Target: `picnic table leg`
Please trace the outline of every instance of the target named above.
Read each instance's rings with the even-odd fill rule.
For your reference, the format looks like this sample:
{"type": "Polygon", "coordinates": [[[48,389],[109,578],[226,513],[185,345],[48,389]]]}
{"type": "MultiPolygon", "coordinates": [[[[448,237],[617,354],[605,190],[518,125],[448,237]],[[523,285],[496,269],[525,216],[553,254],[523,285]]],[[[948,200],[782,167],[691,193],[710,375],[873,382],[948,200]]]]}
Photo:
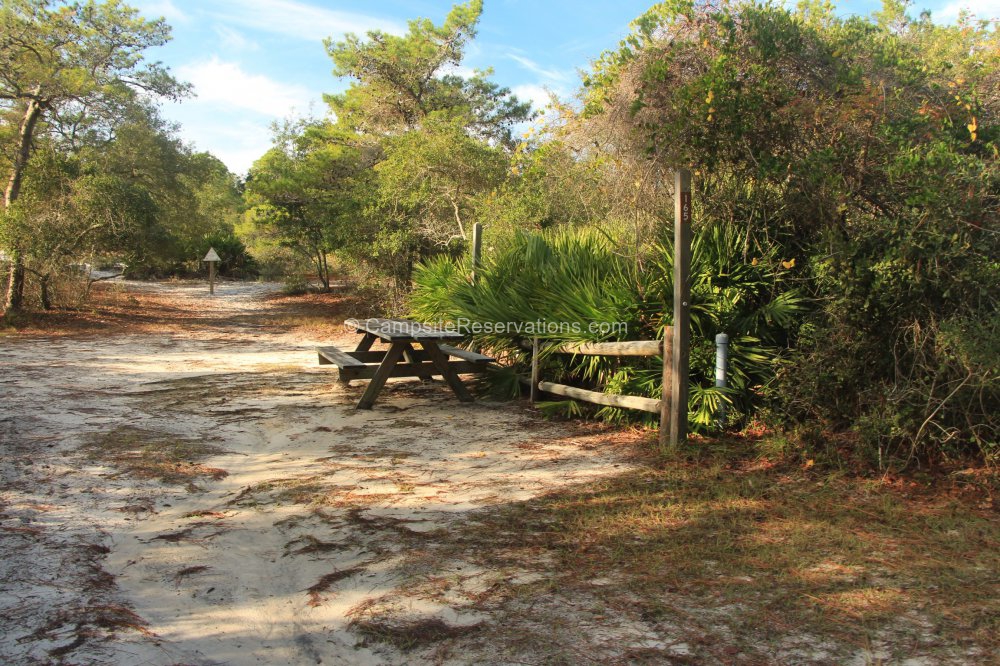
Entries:
{"type": "Polygon", "coordinates": [[[393,369],[403,355],[405,343],[398,343],[394,342],[385,356],[368,385],[362,397],[357,406],[357,409],[371,409],[380,391],[391,374],[393,369]]]}
{"type": "Polygon", "coordinates": [[[369,351],[371,348],[376,338],[373,334],[366,332],[360,341],[355,351],[369,351]]]}
{"type": "Polygon", "coordinates": [[[440,349],[436,343],[429,341],[421,341],[421,345],[430,357],[432,361],[452,389],[461,401],[466,402],[472,402],[473,398],[457,375],[454,370],[449,364],[448,358],[440,349]]]}
{"type": "Polygon", "coordinates": [[[404,357],[407,362],[418,367],[418,376],[423,383],[433,382],[432,371],[429,367],[426,370],[422,369],[423,364],[417,359],[415,351],[413,347],[409,342],[404,345],[404,357]]]}

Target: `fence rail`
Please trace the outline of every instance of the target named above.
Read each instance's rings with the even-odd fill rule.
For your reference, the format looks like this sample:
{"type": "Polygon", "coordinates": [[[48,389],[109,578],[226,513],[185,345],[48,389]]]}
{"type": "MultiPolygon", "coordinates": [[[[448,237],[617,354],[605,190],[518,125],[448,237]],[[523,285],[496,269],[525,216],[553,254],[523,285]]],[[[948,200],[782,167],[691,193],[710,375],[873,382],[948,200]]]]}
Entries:
{"type": "MultiPolygon", "coordinates": [[[[563,353],[608,356],[657,356],[663,353],[663,340],[653,340],[650,341],[589,342],[563,345],[557,351],[563,353]]],[[[668,326],[664,333],[664,337],[669,340],[672,335],[672,329],[668,326]]]]}
{"type": "Polygon", "coordinates": [[[661,413],[661,400],[636,396],[611,394],[587,390],[560,384],[541,381],[538,385],[541,391],[592,403],[621,408],[640,410],[652,413],[661,413]]]}
{"type": "MultiPolygon", "coordinates": [[[[598,404],[642,410],[660,414],[659,442],[662,447],[675,447],[684,442],[687,436],[687,412],[690,341],[690,286],[692,199],[690,170],[678,169],[674,176],[674,215],[673,326],[665,329],[663,340],[617,342],[583,343],[561,346],[557,351],[565,353],[610,356],[662,356],[662,400],[632,396],[607,394],[539,380],[539,338],[533,338],[530,388],[531,402],[537,402],[541,391],[598,404]]],[[[478,265],[479,253],[478,248],[474,252],[474,265],[478,265]]],[[[473,245],[479,248],[478,233],[473,245]]]]}
{"type": "MultiPolygon", "coordinates": [[[[539,339],[534,338],[532,348],[532,362],[531,395],[533,402],[538,402],[539,392],[544,392],[596,404],[628,409],[633,409],[660,414],[663,409],[663,401],[645,397],[604,393],[556,383],[541,381],[539,359],[540,346],[539,339]]],[[[663,354],[664,346],[663,340],[629,341],[564,344],[552,350],[561,353],[622,357],[627,356],[655,356],[663,354]]],[[[667,340],[671,340],[671,330],[668,326],[664,333],[667,340]]],[[[665,362],[669,362],[669,358],[665,358],[665,362]]],[[[667,349],[671,349],[668,342],[667,349]]]]}

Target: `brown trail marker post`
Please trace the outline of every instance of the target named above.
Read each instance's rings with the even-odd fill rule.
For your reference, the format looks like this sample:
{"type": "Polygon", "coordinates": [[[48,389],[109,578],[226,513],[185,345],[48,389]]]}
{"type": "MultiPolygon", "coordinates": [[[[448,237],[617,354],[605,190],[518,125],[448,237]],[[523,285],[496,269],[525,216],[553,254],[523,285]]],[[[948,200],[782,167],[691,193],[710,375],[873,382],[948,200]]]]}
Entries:
{"type": "Polygon", "coordinates": [[[219,256],[213,248],[210,248],[203,260],[209,264],[209,269],[210,295],[214,295],[215,263],[221,260],[219,256]]]}
{"type": "Polygon", "coordinates": [[[692,200],[691,195],[691,171],[684,169],[676,171],[674,184],[675,196],[674,275],[672,342],[664,339],[663,360],[663,392],[661,406],[660,444],[662,448],[668,444],[674,448],[686,441],[690,334],[690,285],[692,200]]]}

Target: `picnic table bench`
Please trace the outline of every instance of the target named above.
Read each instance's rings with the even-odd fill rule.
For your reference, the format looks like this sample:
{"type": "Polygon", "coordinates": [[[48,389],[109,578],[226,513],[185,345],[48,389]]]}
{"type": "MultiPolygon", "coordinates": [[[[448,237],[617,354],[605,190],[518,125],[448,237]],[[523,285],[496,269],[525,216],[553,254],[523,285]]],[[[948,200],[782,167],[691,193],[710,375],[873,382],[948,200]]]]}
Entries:
{"type": "Polygon", "coordinates": [[[435,375],[441,375],[461,401],[471,401],[472,397],[458,376],[460,374],[483,372],[494,359],[485,355],[448,345],[443,341],[457,341],[466,337],[456,331],[449,331],[406,320],[373,318],[364,320],[348,320],[344,323],[363,335],[354,351],[344,351],[336,347],[323,347],[317,349],[320,365],[334,365],[338,367],[340,381],[347,383],[355,379],[371,379],[356,408],[370,410],[389,377],[418,377],[428,381],[435,375]],[[385,351],[371,350],[376,341],[387,343],[390,347],[385,351]]]}

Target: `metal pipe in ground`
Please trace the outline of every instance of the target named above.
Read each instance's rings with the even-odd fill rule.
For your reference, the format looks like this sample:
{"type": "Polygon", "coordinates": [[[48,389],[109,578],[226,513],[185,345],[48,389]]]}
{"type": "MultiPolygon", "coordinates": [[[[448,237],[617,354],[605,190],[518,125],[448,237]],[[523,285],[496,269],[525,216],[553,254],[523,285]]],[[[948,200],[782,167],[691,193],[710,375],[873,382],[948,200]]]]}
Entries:
{"type": "MultiPolygon", "coordinates": [[[[724,333],[716,334],[715,340],[716,344],[716,366],[715,387],[724,389],[727,388],[727,372],[728,358],[729,336],[724,333]]],[[[725,403],[720,401],[717,417],[717,419],[721,425],[725,422],[725,416],[726,408],[725,403]]]]}

